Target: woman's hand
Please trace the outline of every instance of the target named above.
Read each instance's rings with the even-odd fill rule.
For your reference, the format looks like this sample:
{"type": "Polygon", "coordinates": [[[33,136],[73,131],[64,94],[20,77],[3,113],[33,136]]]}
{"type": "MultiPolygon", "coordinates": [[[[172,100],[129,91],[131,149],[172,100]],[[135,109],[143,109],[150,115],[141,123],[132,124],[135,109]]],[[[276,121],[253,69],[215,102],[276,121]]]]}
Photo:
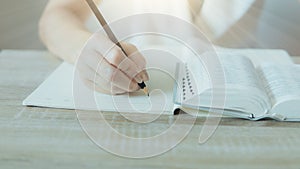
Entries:
{"type": "Polygon", "coordinates": [[[101,32],[98,32],[93,34],[86,44],[82,50],[77,63],[77,68],[84,83],[90,88],[99,92],[109,94],[121,94],[129,92],[133,92],[138,90],[141,88],[137,85],[143,81],[148,81],[148,76],[146,70],[146,61],[144,57],[138,52],[136,47],[130,44],[123,43],[121,44],[124,49],[128,55],[128,57],[123,53],[121,49],[112,42],[101,32]]]}

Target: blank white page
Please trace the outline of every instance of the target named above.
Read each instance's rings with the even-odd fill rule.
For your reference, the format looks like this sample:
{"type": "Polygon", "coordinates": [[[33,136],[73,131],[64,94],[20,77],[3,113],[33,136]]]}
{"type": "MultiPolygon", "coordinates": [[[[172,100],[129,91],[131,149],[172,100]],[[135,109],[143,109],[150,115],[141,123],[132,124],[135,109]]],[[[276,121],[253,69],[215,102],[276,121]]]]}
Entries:
{"type": "Polygon", "coordinates": [[[150,81],[146,82],[150,92],[150,97],[148,97],[141,91],[129,94],[111,96],[113,95],[101,94],[89,89],[83,84],[77,75],[74,66],[67,63],[63,63],[28,97],[23,101],[23,105],[32,106],[69,109],[92,110],[127,112],[150,113],[161,114],[171,113],[173,109],[173,91],[175,75],[175,65],[180,61],[173,55],[164,51],[152,50],[142,53],[146,56],[148,71],[150,77],[150,81]]]}

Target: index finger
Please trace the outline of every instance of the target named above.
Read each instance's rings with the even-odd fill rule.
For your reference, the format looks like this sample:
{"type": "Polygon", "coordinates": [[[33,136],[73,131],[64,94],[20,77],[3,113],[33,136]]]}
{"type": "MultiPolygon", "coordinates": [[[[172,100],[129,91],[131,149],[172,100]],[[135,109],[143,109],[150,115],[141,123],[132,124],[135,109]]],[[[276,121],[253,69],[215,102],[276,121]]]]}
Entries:
{"type": "Polygon", "coordinates": [[[141,65],[139,63],[138,65],[125,55],[122,50],[107,37],[100,32],[94,34],[92,38],[90,39],[91,43],[90,43],[92,48],[98,53],[103,56],[104,59],[113,66],[119,69],[126,74],[129,78],[133,79],[138,83],[140,83],[144,80],[139,76],[138,76],[142,71],[143,70],[141,65]]]}
{"type": "Polygon", "coordinates": [[[136,47],[136,46],[133,45],[128,43],[121,43],[122,46],[128,55],[128,58],[131,60],[138,66],[143,70],[139,75],[143,80],[144,81],[148,81],[149,79],[148,72],[147,74],[146,67],[146,60],[144,56],[140,53],[136,47]]]}

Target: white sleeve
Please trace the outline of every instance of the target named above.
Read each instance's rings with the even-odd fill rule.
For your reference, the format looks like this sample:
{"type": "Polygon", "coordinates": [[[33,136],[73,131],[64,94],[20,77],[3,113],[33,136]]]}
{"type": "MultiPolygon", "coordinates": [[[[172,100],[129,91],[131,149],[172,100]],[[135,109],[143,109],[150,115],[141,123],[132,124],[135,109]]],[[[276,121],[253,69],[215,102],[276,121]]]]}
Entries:
{"type": "Polygon", "coordinates": [[[243,17],[247,12],[256,0],[205,0],[203,4],[202,8],[194,19],[195,19],[195,23],[203,32],[206,36],[212,40],[218,39],[220,37],[233,25],[243,17]]]}

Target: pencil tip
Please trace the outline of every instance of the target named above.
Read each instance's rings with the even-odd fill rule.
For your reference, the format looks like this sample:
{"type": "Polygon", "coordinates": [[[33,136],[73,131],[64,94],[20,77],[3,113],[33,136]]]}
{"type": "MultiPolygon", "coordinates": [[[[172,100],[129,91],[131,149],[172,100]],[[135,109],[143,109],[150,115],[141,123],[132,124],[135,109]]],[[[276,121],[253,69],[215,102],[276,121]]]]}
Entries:
{"type": "Polygon", "coordinates": [[[149,93],[147,88],[146,86],[143,90],[145,94],[149,97],[149,93]]]}

